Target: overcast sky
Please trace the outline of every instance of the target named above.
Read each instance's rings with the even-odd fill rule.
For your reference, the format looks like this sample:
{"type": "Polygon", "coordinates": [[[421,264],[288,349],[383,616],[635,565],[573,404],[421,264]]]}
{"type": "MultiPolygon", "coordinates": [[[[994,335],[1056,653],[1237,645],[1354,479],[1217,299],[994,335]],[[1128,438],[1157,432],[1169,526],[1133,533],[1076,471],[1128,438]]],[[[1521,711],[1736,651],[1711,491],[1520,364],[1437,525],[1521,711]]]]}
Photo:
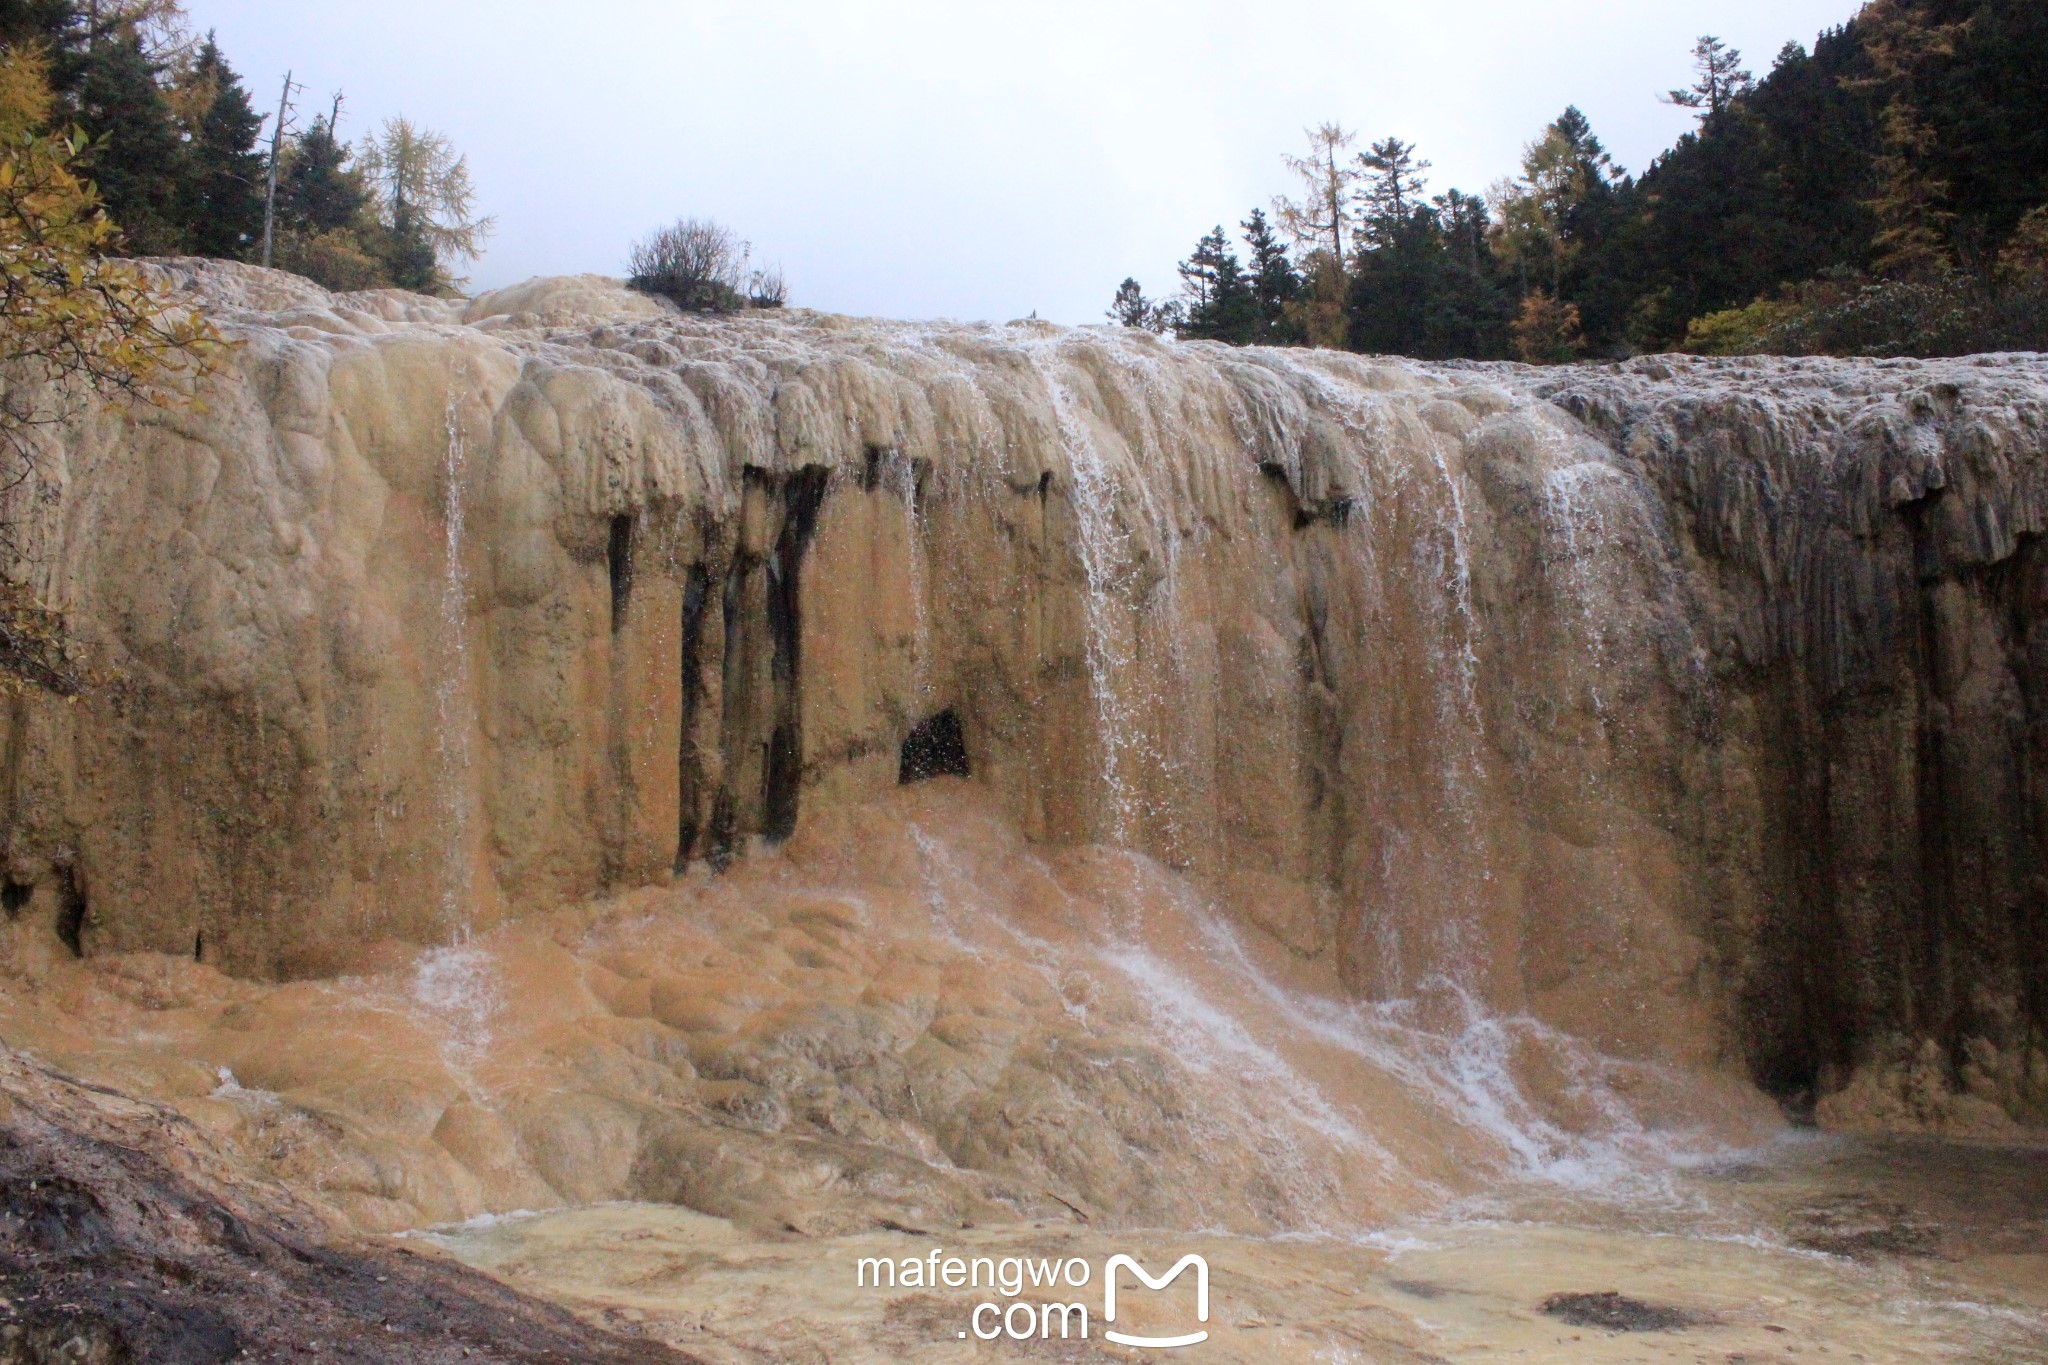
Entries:
{"type": "Polygon", "coordinates": [[[483,207],[499,224],[471,287],[495,286],[540,274],[619,271],[632,239],[683,214],[722,220],[786,270],[794,303],[853,314],[1002,320],[1031,313],[1069,323],[1098,321],[1117,282],[1133,273],[1157,296],[1175,286],[1174,264],[1211,225],[1236,221],[1287,187],[1280,154],[1300,148],[1303,125],[1334,119],[1369,136],[1400,135],[1433,161],[1432,188],[1478,190],[1515,167],[1520,148],[1570,102],[1584,109],[1618,161],[1638,171],[1689,126],[1689,113],[1658,103],[1656,93],[1688,82],[1693,38],[1709,31],[1737,45],[1760,76],[1783,45],[1848,19],[1858,0],[1333,0],[1228,5],[1199,0],[662,0],[186,0],[266,107],[288,67],[305,83],[308,110],[346,90],[345,138],[399,111],[450,135],[468,155],[483,207]]]}

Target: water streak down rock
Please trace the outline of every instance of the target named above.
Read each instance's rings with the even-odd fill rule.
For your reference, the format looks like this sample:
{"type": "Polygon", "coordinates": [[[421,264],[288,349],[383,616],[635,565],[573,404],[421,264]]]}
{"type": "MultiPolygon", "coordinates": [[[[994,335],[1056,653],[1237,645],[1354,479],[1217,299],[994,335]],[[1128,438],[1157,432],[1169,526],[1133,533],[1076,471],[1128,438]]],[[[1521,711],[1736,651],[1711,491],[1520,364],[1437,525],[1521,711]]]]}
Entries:
{"type": "Polygon", "coordinates": [[[870,322],[807,313],[690,319],[597,278],[539,281],[465,302],[325,293],[288,275],[176,262],[243,345],[189,411],[94,410],[51,439],[56,498],[34,509],[44,587],[70,610],[108,683],[75,705],[17,699],[5,725],[4,850],[16,931],[57,934],[81,952],[192,952],[243,976],[331,976],[446,940],[445,887],[466,884],[476,926],[741,855],[816,811],[896,784],[904,738],[931,716],[955,716],[972,773],[1035,840],[1120,840],[1212,884],[1234,913],[1370,997],[1458,995],[1537,1016],[1623,1056],[1700,1064],[1736,1058],[1775,1091],[1843,1091],[1883,1122],[1933,1122],[1951,1111],[2048,1119],[2048,932],[2044,932],[2048,650],[2048,360],[1882,362],[1653,360],[1551,371],[1185,345],[1120,330],[870,322]],[[443,735],[448,658],[464,660],[472,735],[443,735]],[[449,469],[461,477],[461,574],[448,566],[449,469]],[[465,754],[466,818],[448,821],[448,751],[465,754]],[[444,591],[466,590],[465,640],[450,648],[444,591]]]}

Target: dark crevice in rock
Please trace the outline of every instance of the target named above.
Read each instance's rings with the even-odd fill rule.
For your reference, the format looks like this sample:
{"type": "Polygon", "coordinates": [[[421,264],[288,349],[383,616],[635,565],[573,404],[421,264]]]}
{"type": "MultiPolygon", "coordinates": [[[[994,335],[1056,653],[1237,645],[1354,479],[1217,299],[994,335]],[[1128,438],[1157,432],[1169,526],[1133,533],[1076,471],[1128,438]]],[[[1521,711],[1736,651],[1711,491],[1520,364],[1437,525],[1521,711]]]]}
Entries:
{"type": "Polygon", "coordinates": [[[0,888],[0,909],[4,909],[7,918],[11,920],[19,917],[20,913],[27,907],[33,895],[34,887],[33,883],[21,882],[9,879],[0,888]]]}
{"type": "Polygon", "coordinates": [[[610,622],[612,633],[617,634],[623,626],[629,608],[634,579],[634,556],[637,538],[637,517],[630,513],[620,513],[610,518],[607,557],[611,609],[610,622]]]}
{"type": "Polygon", "coordinates": [[[1827,764],[1813,760],[1824,748],[1813,732],[1810,709],[1799,697],[1803,690],[1787,680],[1764,687],[1763,724],[1773,788],[1767,810],[1773,823],[1789,835],[1767,847],[1770,882],[1786,888],[1785,898],[1768,906],[1756,932],[1755,962],[1746,987],[1751,1076],[1768,1094],[1811,1105],[1824,1060],[1840,1066],[1843,1035],[1835,1025],[1845,1014],[1835,997],[1839,977],[1827,967],[1839,939],[1830,889],[1827,764]],[[1824,1059],[1821,1048],[1835,1049],[1824,1059]]]}
{"type": "Polygon", "coordinates": [[[88,902],[74,866],[67,865],[59,868],[57,879],[58,906],[55,927],[59,937],[75,957],[85,957],[84,934],[88,910],[88,902]]]}
{"type": "Polygon", "coordinates": [[[693,564],[687,569],[680,613],[680,715],[678,759],[679,823],[674,869],[681,872],[697,851],[697,842],[703,830],[704,814],[701,808],[707,776],[697,728],[704,697],[704,663],[703,658],[705,617],[711,600],[709,570],[702,564],[693,564]]]}
{"type": "Polygon", "coordinates": [[[802,567],[825,495],[828,469],[810,465],[791,476],[783,489],[784,515],[782,529],[768,563],[768,622],[772,640],[773,723],[764,774],[763,831],[771,840],[787,839],[796,829],[803,762],[801,698],[802,567]]]}
{"type": "Polygon", "coordinates": [[[898,784],[909,784],[940,776],[971,777],[971,769],[963,728],[957,714],[949,709],[918,723],[902,743],[899,760],[898,784]]]}
{"type": "Polygon", "coordinates": [[[1280,501],[1284,514],[1295,531],[1302,531],[1313,525],[1316,519],[1312,512],[1303,504],[1283,465],[1267,461],[1258,467],[1267,485],[1280,501]]]}
{"type": "Polygon", "coordinates": [[[714,800],[710,819],[706,832],[706,859],[715,870],[722,871],[729,867],[735,856],[739,834],[738,814],[736,804],[730,792],[721,790],[714,800]]]}
{"type": "Polygon", "coordinates": [[[1943,697],[1945,664],[1942,634],[1942,577],[1939,548],[1929,521],[1942,495],[1935,493],[1900,509],[1911,532],[1915,572],[1918,699],[1916,796],[1920,893],[1907,903],[1913,922],[1903,926],[1902,947],[1910,965],[1900,990],[1907,1027],[1952,1037],[1954,1003],[1948,960],[1948,899],[1954,881],[1948,839],[1948,799],[1945,766],[1948,707],[1943,697]]]}
{"type": "MultiPolygon", "coordinates": [[[[744,522],[774,533],[763,552],[761,539],[751,539],[733,549],[717,600],[722,632],[718,718],[720,777],[709,823],[686,831],[677,858],[706,857],[716,867],[727,866],[748,834],[783,840],[795,830],[804,762],[802,723],[802,570],[826,492],[828,469],[813,466],[783,477],[753,468],[746,471],[744,522]]],[[[705,571],[700,606],[692,606],[686,588],[685,671],[710,672],[689,662],[709,639],[710,572],[705,571]]],[[[684,773],[684,822],[697,820],[706,773],[684,773]]],[[[684,747],[690,750],[704,698],[687,696],[684,747]]],[[[685,769],[696,760],[686,752],[685,769]]]]}
{"type": "Polygon", "coordinates": [[[1259,471],[1280,500],[1295,532],[1304,531],[1319,524],[1340,528],[1347,526],[1357,510],[1357,498],[1341,493],[1318,501],[1304,500],[1284,466],[1273,462],[1264,462],[1259,467],[1259,471]]]}
{"type": "Polygon", "coordinates": [[[752,660],[752,634],[747,628],[748,583],[755,570],[748,555],[737,553],[726,573],[720,596],[720,618],[722,627],[720,724],[723,782],[713,801],[713,816],[705,834],[704,854],[720,870],[731,862],[740,830],[739,808],[731,786],[736,765],[745,758],[749,740],[748,718],[755,699],[748,668],[752,660]]]}

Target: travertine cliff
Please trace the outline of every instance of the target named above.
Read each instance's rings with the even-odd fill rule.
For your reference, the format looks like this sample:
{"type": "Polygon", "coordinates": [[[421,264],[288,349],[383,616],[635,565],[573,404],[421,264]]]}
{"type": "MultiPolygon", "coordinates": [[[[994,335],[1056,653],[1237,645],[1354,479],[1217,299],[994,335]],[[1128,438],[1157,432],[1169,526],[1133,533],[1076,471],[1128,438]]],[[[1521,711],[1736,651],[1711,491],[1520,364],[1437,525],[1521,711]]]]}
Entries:
{"type": "Polygon", "coordinates": [[[1840,1117],[1909,1124],[2001,1108],[2048,1119],[2048,885],[2043,864],[2047,581],[2038,538],[2048,522],[2048,361],[2031,355],[1942,362],[1643,362],[1613,373],[1566,373],[1528,386],[1588,425],[1668,510],[1679,567],[1698,603],[1715,682],[1700,738],[1725,804],[1697,806],[1699,866],[1719,880],[1748,1056],[1766,1084],[1836,1091],[1856,1066],[1875,1074],[1835,1103],[1840,1117]],[[1968,1099],[1944,1101],[1944,1084],[1960,1084],[1968,1099]]]}
{"type": "Polygon", "coordinates": [[[927,769],[966,770],[1034,840],[1125,843],[1206,882],[1234,914],[1369,997],[1466,998],[1538,1017],[1619,1055],[1699,1065],[1738,1061],[1776,1090],[1840,1089],[1843,1116],[1909,1124],[2048,1107],[2034,640],[2048,427],[2048,361],[1907,363],[1647,361],[1553,372],[1171,344],[1121,331],[875,323],[801,313],[686,319],[599,279],[543,281],[456,304],[397,295],[331,296],[281,274],[180,264],[243,345],[190,409],[93,412],[51,442],[58,496],[36,511],[44,586],[71,610],[106,682],[77,704],[17,701],[6,732],[6,857],[16,950],[38,934],[82,953],[190,953],[242,976],[321,976],[394,964],[410,946],[737,855],[927,769]]]}

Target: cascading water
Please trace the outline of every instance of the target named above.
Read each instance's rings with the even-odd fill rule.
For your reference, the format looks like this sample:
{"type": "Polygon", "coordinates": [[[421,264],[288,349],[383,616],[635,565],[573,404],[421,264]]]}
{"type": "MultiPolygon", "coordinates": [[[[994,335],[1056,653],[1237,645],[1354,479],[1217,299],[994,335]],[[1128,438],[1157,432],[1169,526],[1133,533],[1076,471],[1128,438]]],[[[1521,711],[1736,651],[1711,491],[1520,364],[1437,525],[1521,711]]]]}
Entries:
{"type": "Polygon", "coordinates": [[[473,931],[474,870],[470,850],[471,814],[471,731],[474,719],[468,643],[468,586],[463,560],[464,524],[463,486],[465,449],[458,405],[451,395],[446,410],[446,444],[442,470],[444,536],[439,615],[441,658],[435,689],[440,818],[443,826],[440,905],[442,922],[453,946],[467,946],[473,931]]]}
{"type": "MultiPolygon", "coordinates": [[[[1394,906],[1370,932],[1383,945],[1391,991],[1380,1003],[1339,1006],[1288,994],[1254,969],[1212,915],[1202,920],[1234,998],[1263,998],[1273,1039],[1302,1033],[1384,1073],[1495,1146],[1513,1170],[1530,1179],[1585,1190],[1655,1192],[1676,1138],[1649,1135],[1605,1092],[1604,1061],[1533,1017],[1497,1015],[1485,1001],[1475,888],[1492,877],[1483,714],[1479,693],[1480,616],[1475,598],[1467,493],[1443,438],[1431,432],[1418,460],[1383,401],[1291,356],[1258,357],[1341,419],[1359,451],[1359,495],[1335,530],[1342,553],[1357,575],[1363,635],[1343,643],[1402,684],[1421,673],[1437,781],[1402,808],[1413,825],[1382,830],[1389,884],[1412,896],[1435,886],[1431,904],[1394,906]],[[1564,1127],[1524,1091],[1514,1058],[1533,1052],[1549,1056],[1583,1122],[1564,1127]],[[1432,878],[1395,865],[1422,856],[1447,860],[1446,875],[1432,878]],[[1424,957],[1410,961],[1401,947],[1403,921],[1419,927],[1424,957]],[[1404,639],[1422,644],[1419,658],[1397,653],[1404,639]],[[1374,619],[1401,630],[1382,636],[1369,625],[1374,619]],[[1382,551],[1406,543],[1406,555],[1382,551]]],[[[1143,763],[1171,784],[1176,774],[1146,742],[1153,716],[1180,712],[1185,661],[1174,658],[1166,695],[1152,696],[1130,621],[1134,523],[1155,530],[1169,554],[1162,586],[1177,589],[1177,547],[1146,472],[1135,479],[1114,472],[1058,370],[1059,346],[1033,344],[1030,354],[1050,396],[1068,465],[1086,593],[1087,659],[1101,740],[1101,779],[1114,804],[1116,842],[1136,839],[1143,763]]],[[[1322,1134],[1368,1152],[1372,1145],[1279,1057],[1228,1011],[1208,1003],[1196,980],[1160,961],[1141,935],[1124,935],[1102,958],[1144,992],[1189,1059],[1255,1071],[1294,1096],[1289,1110],[1322,1134]]],[[[1126,383],[1147,384],[1144,359],[1119,352],[1126,383]]],[[[1144,439],[1155,448],[1163,438],[1148,416],[1144,439]]]]}
{"type": "Polygon", "coordinates": [[[1102,781],[1109,796],[1111,820],[1106,833],[1113,843],[1129,839],[1138,809],[1135,763],[1143,738],[1136,700],[1127,694],[1126,684],[1135,671],[1134,653],[1127,639],[1131,622],[1117,581],[1129,571],[1130,532],[1119,522],[1116,505],[1119,488],[1083,418],[1076,412],[1056,371],[1057,353],[1034,347],[1030,354],[1051,400],[1071,480],[1070,500],[1077,522],[1077,545],[1085,584],[1086,654],[1102,758],[1102,781]]]}
{"type": "MultiPolygon", "coordinates": [[[[1077,550],[1084,576],[1085,650],[1102,758],[1101,776],[1113,816],[1105,835],[1120,845],[1138,840],[1142,831],[1157,836],[1164,854],[1176,864],[1188,861],[1192,839],[1180,797],[1194,763],[1191,733],[1175,711],[1186,699],[1191,668],[1181,597],[1183,538],[1165,497],[1146,474],[1130,480],[1113,470],[1062,377],[1060,343],[1032,343],[1028,353],[1050,399],[1071,482],[1069,501],[1077,522],[1077,550]],[[1140,589],[1148,559],[1156,555],[1156,581],[1140,589]]],[[[1126,350],[1117,357],[1140,385],[1156,382],[1149,364],[1126,350]]],[[[1143,444],[1156,449],[1166,437],[1146,411],[1143,444]]]]}
{"type": "Polygon", "coordinates": [[[452,1065],[465,1076],[489,1046],[491,1020],[498,1007],[489,954],[474,944],[475,886],[474,882],[472,734],[476,716],[469,651],[468,584],[464,561],[464,485],[466,447],[458,402],[451,393],[446,409],[446,441],[442,469],[443,557],[438,615],[440,650],[435,689],[437,788],[441,832],[440,919],[448,941],[421,954],[413,983],[414,1000],[439,1028],[452,1065]]]}
{"type": "Polygon", "coordinates": [[[1469,826],[1476,816],[1471,804],[1486,776],[1483,755],[1484,721],[1479,703],[1477,647],[1480,623],[1474,608],[1468,520],[1459,476],[1450,467],[1442,438],[1433,432],[1428,441],[1432,467],[1440,479],[1449,516],[1438,516],[1435,554],[1427,556],[1418,540],[1419,568],[1430,568],[1456,623],[1440,622],[1439,631],[1455,640],[1451,645],[1453,686],[1448,693],[1439,685],[1439,716],[1448,733],[1459,738],[1450,751],[1455,757],[1446,777],[1454,804],[1469,826]]]}
{"type": "Polygon", "coordinates": [[[1578,637],[1573,643],[1584,665],[1586,695],[1594,714],[1604,716],[1610,708],[1605,689],[1609,649],[1606,624],[1601,615],[1602,587],[1597,558],[1607,534],[1600,487],[1619,476],[1609,465],[1595,461],[1583,461],[1552,469],[1543,478],[1543,509],[1547,526],[1559,545],[1559,552],[1547,561],[1559,615],[1578,637]]]}
{"type": "Polygon", "coordinates": [[[897,501],[901,509],[903,534],[913,618],[913,635],[911,643],[912,695],[916,711],[923,715],[931,698],[931,634],[924,538],[916,466],[899,451],[891,450],[884,455],[880,472],[882,485],[897,501]]]}
{"type": "Polygon", "coordinates": [[[1375,599],[1385,602],[1391,590],[1406,591],[1429,627],[1428,651],[1441,753],[1441,777],[1447,811],[1471,825],[1485,777],[1483,716],[1479,701],[1478,652],[1480,625],[1473,598],[1470,528],[1461,476],[1453,469],[1440,434],[1424,433],[1427,461],[1413,460],[1382,398],[1344,386],[1318,367],[1287,356],[1278,361],[1341,421],[1357,442],[1362,503],[1345,522],[1359,531],[1347,540],[1375,599]],[[1431,517],[1422,534],[1409,536],[1411,578],[1390,585],[1372,537],[1385,533],[1398,545],[1400,517],[1425,508],[1431,517]],[[1434,477],[1433,489],[1416,479],[1424,466],[1434,477]]]}

